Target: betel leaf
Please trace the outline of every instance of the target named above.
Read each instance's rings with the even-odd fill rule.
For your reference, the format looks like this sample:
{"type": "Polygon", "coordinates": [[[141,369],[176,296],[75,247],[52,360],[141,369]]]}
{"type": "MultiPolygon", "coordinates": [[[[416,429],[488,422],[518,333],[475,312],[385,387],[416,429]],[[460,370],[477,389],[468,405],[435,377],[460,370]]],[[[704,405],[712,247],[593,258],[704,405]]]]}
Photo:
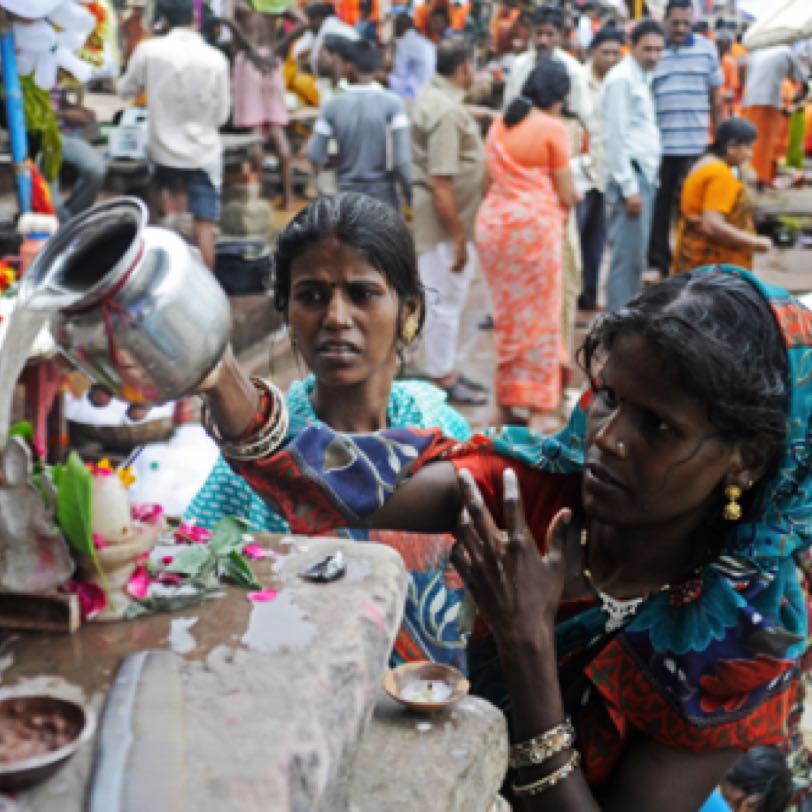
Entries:
{"type": "Polygon", "coordinates": [[[60,467],[54,478],[57,489],[57,520],[65,536],[78,553],[96,561],[96,551],[92,536],[92,476],[76,452],[71,452],[65,464],[60,467]]]}
{"type": "Polygon", "coordinates": [[[243,536],[248,526],[247,522],[235,516],[226,516],[219,520],[213,529],[211,538],[209,542],[209,546],[213,553],[219,557],[228,555],[231,551],[240,551],[244,545],[243,536]]]}
{"type": "Polygon", "coordinates": [[[261,585],[256,580],[244,557],[236,550],[229,553],[226,557],[219,559],[219,564],[221,569],[222,575],[230,581],[241,587],[255,589],[260,589],[261,585]]]}
{"type": "Polygon", "coordinates": [[[211,552],[206,545],[196,545],[186,547],[175,553],[173,559],[169,564],[166,569],[170,572],[186,575],[192,578],[200,577],[205,566],[208,563],[212,556],[211,552]]]}

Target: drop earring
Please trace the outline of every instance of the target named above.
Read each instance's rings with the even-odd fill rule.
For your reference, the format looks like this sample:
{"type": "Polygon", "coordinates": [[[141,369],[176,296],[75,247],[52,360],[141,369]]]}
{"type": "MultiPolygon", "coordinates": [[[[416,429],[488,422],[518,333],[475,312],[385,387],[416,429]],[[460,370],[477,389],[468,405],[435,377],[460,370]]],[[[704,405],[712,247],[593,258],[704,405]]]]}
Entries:
{"type": "Polygon", "coordinates": [[[729,501],[723,508],[723,516],[725,520],[732,521],[737,521],[741,519],[742,513],[742,508],[738,501],[742,494],[742,490],[739,486],[730,484],[726,487],[724,492],[726,497],[729,501]]]}
{"type": "Polygon", "coordinates": [[[401,332],[401,337],[405,345],[410,345],[416,337],[419,329],[419,322],[416,315],[412,314],[404,322],[401,332]]]}

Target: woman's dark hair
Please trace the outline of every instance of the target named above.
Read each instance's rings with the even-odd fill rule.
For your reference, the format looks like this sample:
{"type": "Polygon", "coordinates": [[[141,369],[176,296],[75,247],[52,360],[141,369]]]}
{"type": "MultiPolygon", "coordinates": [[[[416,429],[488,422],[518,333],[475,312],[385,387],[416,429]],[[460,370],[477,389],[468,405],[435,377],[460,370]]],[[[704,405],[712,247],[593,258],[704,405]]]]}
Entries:
{"type": "Polygon", "coordinates": [[[665,32],[663,26],[656,20],[649,18],[644,18],[633,27],[630,38],[632,45],[637,45],[642,38],[651,34],[656,34],[665,40],[665,32]]]}
{"type": "Polygon", "coordinates": [[[305,251],[322,241],[334,238],[344,246],[360,253],[380,272],[395,291],[401,303],[416,296],[420,303],[420,327],[425,313],[425,300],[423,287],[418,273],[416,254],[412,238],[399,214],[390,206],[365,194],[346,192],[316,200],[300,211],[279,235],[274,256],[274,307],[285,314],[289,303],[292,265],[305,251]]]}
{"type": "Polygon", "coordinates": [[[743,791],[749,796],[762,796],[758,806],[758,812],[782,812],[786,807],[793,792],[793,784],[792,777],[784,756],[776,747],[771,745],[753,748],[739,758],[725,776],[724,780],[743,791]]]}
{"type": "MultiPolygon", "coordinates": [[[[579,363],[591,380],[595,380],[595,368],[621,335],[641,335],[661,360],[663,377],[679,386],[702,405],[722,441],[727,443],[756,440],[762,443],[767,467],[762,483],[776,470],[784,451],[787,430],[788,392],[788,364],[786,350],[778,325],[767,303],[753,285],[738,275],[719,270],[681,273],[651,287],[617,311],[605,313],[594,324],[579,351],[579,363]]],[[[758,503],[762,489],[757,487],[746,494],[746,506],[758,503]]]]}
{"type": "Polygon", "coordinates": [[[723,121],[716,130],[714,141],[708,148],[709,152],[721,158],[725,157],[728,147],[752,144],[757,139],[758,132],[755,126],[747,120],[735,117],[723,121]]]}
{"type": "Polygon", "coordinates": [[[522,86],[521,95],[512,100],[506,109],[503,120],[506,127],[512,127],[524,119],[534,106],[544,110],[549,109],[554,103],[565,100],[570,90],[570,81],[566,68],[561,62],[548,58],[540,61],[522,86]]]}

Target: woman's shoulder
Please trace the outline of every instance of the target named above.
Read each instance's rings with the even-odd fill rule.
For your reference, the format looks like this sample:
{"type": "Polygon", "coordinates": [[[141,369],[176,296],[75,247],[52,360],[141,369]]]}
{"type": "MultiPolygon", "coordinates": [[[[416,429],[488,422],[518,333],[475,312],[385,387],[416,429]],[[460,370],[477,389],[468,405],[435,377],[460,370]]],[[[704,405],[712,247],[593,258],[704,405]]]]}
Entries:
{"type": "Polygon", "coordinates": [[[714,156],[707,156],[702,158],[695,164],[690,173],[697,178],[712,179],[729,179],[738,182],[738,181],[731,167],[724,161],[714,156]]]}
{"type": "Polygon", "coordinates": [[[460,440],[467,440],[471,433],[466,419],[455,409],[448,404],[446,392],[428,381],[412,379],[394,381],[390,392],[389,407],[389,421],[391,426],[396,428],[412,426],[420,428],[438,427],[445,436],[460,440]]]}

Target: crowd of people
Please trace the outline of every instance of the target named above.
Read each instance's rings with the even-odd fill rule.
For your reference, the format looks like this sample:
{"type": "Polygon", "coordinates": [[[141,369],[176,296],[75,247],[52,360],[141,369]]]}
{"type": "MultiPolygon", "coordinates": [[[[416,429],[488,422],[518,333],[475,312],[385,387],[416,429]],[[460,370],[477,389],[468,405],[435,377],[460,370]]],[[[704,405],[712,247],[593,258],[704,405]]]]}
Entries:
{"type": "MultiPolygon", "coordinates": [[[[796,809],[809,787],[811,762],[793,727],[803,695],[800,665],[808,639],[808,595],[799,571],[812,542],[809,439],[812,398],[807,371],[812,315],[792,297],[753,275],[753,255],[773,247],[755,228],[748,188],[774,186],[779,162],[800,136],[787,122],[806,97],[809,67],[804,47],[777,46],[745,54],[738,27],[720,15],[709,25],[690,0],[669,0],[660,19],[629,21],[597,2],[537,5],[431,2],[385,14],[377,0],[268,7],[256,0],[201,14],[192,0],[157,0],[153,33],[129,16],[118,94],[146,103],[155,203],[188,208],[203,261],[213,267],[223,165],[220,131],[226,122],[260,131],[265,145],[251,156],[251,170],[261,177],[269,148],[278,160],[282,207],[293,207],[291,109],[316,108],[311,134],[298,156],[310,162],[314,195],[276,239],[273,301],[309,374],[283,395],[271,382],[247,376],[230,350],[201,387],[205,426],[222,453],[186,517],[209,527],[224,515],[242,515],[255,529],[315,533],[355,527],[454,535],[449,557],[476,602],[478,617],[465,647],[472,690],[503,708],[511,723],[510,779],[504,790],[525,809],[698,809],[718,785],[731,808],[781,808],[792,792],[782,757],[754,747],[781,746],[798,769],[796,809]],[[489,390],[460,370],[456,346],[470,285],[480,269],[490,289],[496,353],[494,430],[475,436],[454,405],[485,405],[489,390]],[[576,357],[588,386],[571,415],[562,414],[563,391],[576,357]],[[397,380],[406,360],[419,365],[426,381],[397,380]],[[573,346],[579,317],[588,331],[580,349],[573,346]]],[[[415,619],[412,650],[444,657],[432,611],[415,619]]],[[[65,204],[73,214],[94,197],[80,181],[65,204]]],[[[448,660],[458,662],[459,640],[448,644],[448,660]]]]}

